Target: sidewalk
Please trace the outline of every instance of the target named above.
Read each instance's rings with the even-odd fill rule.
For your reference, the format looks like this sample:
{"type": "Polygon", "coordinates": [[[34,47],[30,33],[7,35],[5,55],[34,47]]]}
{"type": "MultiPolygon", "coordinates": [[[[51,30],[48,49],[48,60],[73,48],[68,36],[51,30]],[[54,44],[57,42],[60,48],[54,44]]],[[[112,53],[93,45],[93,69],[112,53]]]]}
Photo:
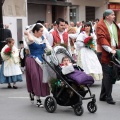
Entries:
{"type": "Polygon", "coordinates": [[[115,82],[117,83],[115,84],[119,84],[120,86],[120,80],[115,82]]]}

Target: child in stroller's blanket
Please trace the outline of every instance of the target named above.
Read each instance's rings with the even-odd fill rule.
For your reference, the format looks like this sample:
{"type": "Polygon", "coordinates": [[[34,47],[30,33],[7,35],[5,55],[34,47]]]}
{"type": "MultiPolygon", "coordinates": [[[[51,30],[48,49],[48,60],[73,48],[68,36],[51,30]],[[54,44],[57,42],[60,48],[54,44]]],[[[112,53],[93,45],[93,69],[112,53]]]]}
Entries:
{"type": "Polygon", "coordinates": [[[95,82],[94,81],[93,77],[88,75],[83,71],[79,70],[73,67],[75,66],[72,64],[70,59],[66,56],[62,58],[62,63],[60,65],[62,69],[62,73],[68,77],[69,78],[76,81],[78,84],[85,85],[91,85],[95,82]]]}

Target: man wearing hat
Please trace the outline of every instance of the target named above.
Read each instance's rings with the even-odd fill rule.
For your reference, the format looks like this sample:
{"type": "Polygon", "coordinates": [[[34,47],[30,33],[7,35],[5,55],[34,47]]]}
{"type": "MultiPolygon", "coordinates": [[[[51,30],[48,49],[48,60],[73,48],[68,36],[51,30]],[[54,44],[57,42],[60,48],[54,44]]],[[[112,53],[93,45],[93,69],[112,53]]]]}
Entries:
{"type": "Polygon", "coordinates": [[[112,65],[110,61],[111,56],[116,53],[116,49],[120,49],[120,31],[118,27],[114,21],[115,19],[115,15],[113,10],[109,9],[107,9],[103,14],[103,19],[99,21],[98,25],[97,26],[96,32],[97,36],[97,42],[99,46],[101,46],[102,55],[101,56],[101,61],[103,72],[103,77],[101,90],[100,97],[100,101],[105,101],[109,104],[115,104],[115,102],[112,97],[112,87],[115,82],[114,82],[115,80],[112,75],[112,65]]]}

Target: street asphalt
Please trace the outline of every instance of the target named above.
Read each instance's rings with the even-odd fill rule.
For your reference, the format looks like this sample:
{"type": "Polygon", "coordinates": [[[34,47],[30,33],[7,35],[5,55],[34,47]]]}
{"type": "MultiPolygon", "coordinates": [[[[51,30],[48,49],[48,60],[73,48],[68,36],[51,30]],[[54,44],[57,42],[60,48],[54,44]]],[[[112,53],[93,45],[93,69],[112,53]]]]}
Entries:
{"type": "MultiPolygon", "coordinates": [[[[25,75],[23,75],[23,82],[19,83],[17,83],[18,89],[8,89],[6,84],[0,84],[0,120],[119,120],[120,118],[120,82],[117,82],[113,87],[113,97],[116,102],[116,104],[114,105],[107,104],[106,102],[101,102],[99,101],[99,97],[101,86],[101,81],[95,81],[94,86],[93,84],[90,88],[93,94],[94,93],[96,96],[96,102],[98,109],[96,112],[97,113],[90,113],[87,109],[87,103],[91,100],[84,100],[83,102],[84,112],[82,116],[77,116],[74,114],[74,110],[70,106],[66,107],[57,105],[57,108],[55,112],[53,113],[49,113],[44,109],[46,108],[38,108],[34,103],[33,105],[30,103],[26,87],[26,84],[25,75]]],[[[42,102],[44,103],[45,98],[42,98],[42,102]]]]}

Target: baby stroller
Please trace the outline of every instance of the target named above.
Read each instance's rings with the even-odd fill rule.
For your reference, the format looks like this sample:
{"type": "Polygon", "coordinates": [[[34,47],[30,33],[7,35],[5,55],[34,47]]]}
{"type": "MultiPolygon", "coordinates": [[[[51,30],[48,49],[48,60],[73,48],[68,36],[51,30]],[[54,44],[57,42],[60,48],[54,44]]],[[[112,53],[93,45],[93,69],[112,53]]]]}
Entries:
{"type": "MultiPolygon", "coordinates": [[[[86,100],[91,99],[91,100],[87,105],[88,111],[91,113],[95,113],[97,110],[97,108],[95,94],[92,94],[89,87],[90,83],[89,82],[84,84],[84,89],[82,85],[82,87],[76,82],[68,78],[67,77],[67,76],[62,74],[60,65],[61,61],[64,56],[68,56],[70,59],[72,63],[76,63],[75,62],[67,50],[67,49],[62,46],[58,46],[54,47],[51,53],[51,55],[49,55],[50,61],[49,63],[43,55],[43,60],[51,67],[56,74],[57,78],[57,81],[52,84],[52,88],[51,92],[53,95],[54,96],[50,96],[46,97],[44,104],[45,108],[48,112],[52,113],[56,110],[57,106],[57,104],[63,106],[69,106],[73,107],[75,115],[81,116],[83,114],[84,110],[82,104],[82,100],[86,100]],[[85,96],[87,92],[91,95],[89,97],[85,97],[85,96]],[[84,90],[85,87],[88,90],[84,90]]],[[[81,68],[76,65],[75,67],[80,70],[82,70],[81,68]]]]}
{"type": "Polygon", "coordinates": [[[116,54],[112,54],[110,55],[111,57],[111,64],[112,68],[111,66],[111,72],[110,70],[112,77],[111,75],[113,85],[115,82],[120,80],[120,50],[118,50],[120,49],[116,50],[116,54]]]}

